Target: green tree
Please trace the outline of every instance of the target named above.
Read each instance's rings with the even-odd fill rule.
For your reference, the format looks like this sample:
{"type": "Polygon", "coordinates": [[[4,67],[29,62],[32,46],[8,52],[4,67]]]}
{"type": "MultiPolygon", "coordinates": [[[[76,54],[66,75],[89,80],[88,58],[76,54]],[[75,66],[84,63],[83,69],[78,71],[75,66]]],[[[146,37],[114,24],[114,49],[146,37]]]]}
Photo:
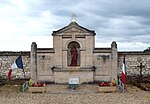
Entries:
{"type": "Polygon", "coordinates": [[[148,47],[148,48],[143,51],[145,52],[150,52],[150,47],[148,47]]]}

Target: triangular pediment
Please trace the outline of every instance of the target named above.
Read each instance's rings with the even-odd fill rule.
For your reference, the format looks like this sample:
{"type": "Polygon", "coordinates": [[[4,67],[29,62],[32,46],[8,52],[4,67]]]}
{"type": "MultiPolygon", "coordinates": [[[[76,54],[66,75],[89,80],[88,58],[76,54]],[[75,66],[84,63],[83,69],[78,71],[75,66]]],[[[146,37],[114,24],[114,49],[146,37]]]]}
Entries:
{"type": "Polygon", "coordinates": [[[68,28],[62,31],[62,32],[66,33],[70,33],[74,32],[83,33],[88,31],[82,29],[78,27],[71,27],[69,28],[68,28]]]}
{"type": "Polygon", "coordinates": [[[69,25],[56,31],[55,32],[54,30],[52,35],[55,35],[63,33],[75,33],[73,32],[78,33],[89,33],[93,35],[95,35],[95,32],[91,30],[85,28],[79,25],[75,22],[71,22],[69,25]]]}

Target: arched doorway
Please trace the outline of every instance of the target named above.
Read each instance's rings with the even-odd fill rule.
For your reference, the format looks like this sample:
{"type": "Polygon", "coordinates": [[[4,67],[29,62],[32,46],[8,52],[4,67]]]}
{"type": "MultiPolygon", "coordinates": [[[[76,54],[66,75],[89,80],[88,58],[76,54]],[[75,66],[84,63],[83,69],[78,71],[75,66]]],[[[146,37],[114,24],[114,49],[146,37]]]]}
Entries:
{"type": "Polygon", "coordinates": [[[69,64],[67,65],[73,67],[80,66],[80,46],[78,42],[74,41],[73,41],[69,43],[67,48],[68,48],[67,56],[67,60],[68,62],[67,63],[69,64]]]}

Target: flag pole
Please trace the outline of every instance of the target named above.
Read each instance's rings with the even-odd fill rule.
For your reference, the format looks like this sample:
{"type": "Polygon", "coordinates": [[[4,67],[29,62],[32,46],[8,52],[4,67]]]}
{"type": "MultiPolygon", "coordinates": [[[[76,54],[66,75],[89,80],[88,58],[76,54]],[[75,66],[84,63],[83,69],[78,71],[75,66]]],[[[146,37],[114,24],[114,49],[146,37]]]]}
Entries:
{"type": "MultiPolygon", "coordinates": [[[[26,80],[25,74],[24,67],[21,68],[23,68],[24,78],[26,80]]],[[[20,51],[20,54],[22,60],[22,51],[20,51]]]]}
{"type": "Polygon", "coordinates": [[[26,78],[24,69],[23,67],[24,78],[26,81],[26,78]]]}

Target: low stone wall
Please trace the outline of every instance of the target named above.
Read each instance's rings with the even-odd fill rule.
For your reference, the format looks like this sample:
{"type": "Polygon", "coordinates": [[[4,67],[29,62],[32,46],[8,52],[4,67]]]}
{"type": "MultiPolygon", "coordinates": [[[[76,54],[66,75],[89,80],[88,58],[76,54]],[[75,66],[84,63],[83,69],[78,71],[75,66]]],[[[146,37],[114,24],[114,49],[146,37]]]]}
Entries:
{"type": "Polygon", "coordinates": [[[139,67],[141,62],[143,66],[142,70],[142,74],[145,75],[150,75],[150,52],[142,52],[138,51],[136,52],[118,52],[118,64],[119,68],[118,72],[121,74],[122,68],[122,64],[124,56],[125,54],[125,59],[127,74],[130,75],[139,75],[140,73],[140,69],[139,67]]]}
{"type": "MultiPolygon", "coordinates": [[[[2,51],[1,53],[0,51],[0,76],[3,76],[4,78],[7,77],[8,72],[11,66],[17,58],[19,55],[23,55],[22,56],[23,65],[26,77],[29,77],[30,75],[30,53],[29,51],[19,52],[6,51],[2,51]]],[[[19,69],[15,70],[12,72],[12,73],[11,77],[18,78],[18,77],[23,78],[24,78],[24,75],[23,70],[19,69]]]]}
{"type": "MultiPolygon", "coordinates": [[[[141,52],[137,51],[139,52],[118,52],[118,66],[119,68],[118,73],[122,74],[121,73],[122,69],[122,64],[124,55],[127,57],[125,57],[127,73],[129,75],[138,75],[139,73],[139,66],[141,62],[144,67],[142,69],[142,74],[149,74],[150,76],[150,51],[149,53],[147,52],[141,52]]],[[[20,54],[22,55],[23,63],[26,77],[30,77],[30,52],[28,51],[19,52],[5,51],[1,51],[0,54],[0,76],[2,76],[6,77],[11,65],[12,65],[12,64],[20,54]]],[[[22,70],[17,70],[12,72],[12,77],[16,78],[19,77],[24,78],[24,75],[22,70]]]]}

